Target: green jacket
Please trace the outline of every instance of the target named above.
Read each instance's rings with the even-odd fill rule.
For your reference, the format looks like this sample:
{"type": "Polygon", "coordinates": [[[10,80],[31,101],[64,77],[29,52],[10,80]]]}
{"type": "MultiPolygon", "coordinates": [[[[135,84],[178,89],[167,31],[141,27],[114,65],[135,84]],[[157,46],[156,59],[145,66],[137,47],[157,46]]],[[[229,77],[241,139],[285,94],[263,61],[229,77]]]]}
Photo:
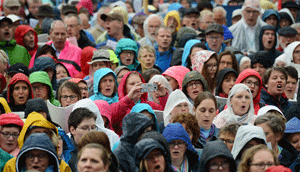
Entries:
{"type": "Polygon", "coordinates": [[[31,84],[38,82],[41,83],[46,84],[50,89],[48,93],[49,100],[51,103],[52,104],[56,106],[60,106],[60,105],[59,101],[55,99],[55,96],[53,92],[52,85],[50,79],[48,75],[45,71],[38,71],[31,73],[29,77],[29,80],[31,84]],[[50,93],[50,97],[49,95],[50,93]]]}
{"type": "Polygon", "coordinates": [[[4,50],[7,54],[9,57],[9,61],[10,65],[12,65],[18,63],[22,63],[26,65],[28,67],[31,57],[28,52],[23,46],[17,45],[15,40],[10,40],[12,41],[0,41],[0,49],[4,50]]]}
{"type": "Polygon", "coordinates": [[[0,148],[0,171],[3,171],[4,169],[4,167],[7,161],[15,157],[11,155],[0,148]]]}

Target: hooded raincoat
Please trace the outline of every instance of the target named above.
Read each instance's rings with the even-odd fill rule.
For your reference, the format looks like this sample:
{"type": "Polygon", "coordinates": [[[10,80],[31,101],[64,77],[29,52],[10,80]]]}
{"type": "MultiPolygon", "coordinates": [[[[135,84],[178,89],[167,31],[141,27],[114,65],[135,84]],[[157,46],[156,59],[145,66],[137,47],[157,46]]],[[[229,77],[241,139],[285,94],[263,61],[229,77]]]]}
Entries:
{"type": "Polygon", "coordinates": [[[158,127],[157,118],[155,113],[151,107],[151,106],[145,103],[138,103],[140,104],[136,104],[135,107],[134,105],[130,113],[137,112],[135,113],[140,113],[144,111],[145,111],[149,112],[152,116],[152,119],[154,123],[154,127],[156,131],[157,130],[158,132],[158,127]]]}
{"type": "Polygon", "coordinates": [[[183,66],[173,66],[169,68],[161,75],[165,76],[169,76],[174,78],[177,82],[179,86],[180,91],[182,88],[182,84],[184,77],[186,73],[190,72],[191,71],[187,68],[183,66]]]}
{"type": "Polygon", "coordinates": [[[154,123],[153,122],[150,118],[143,114],[137,113],[131,113],[127,115],[126,115],[123,121],[123,125],[122,127],[123,131],[123,135],[121,136],[119,145],[113,152],[118,159],[120,164],[120,170],[124,172],[127,172],[138,171],[139,167],[136,166],[134,156],[134,145],[138,142],[140,137],[144,132],[144,130],[151,126],[153,127],[154,123]]]}
{"type": "Polygon", "coordinates": [[[29,80],[32,84],[35,83],[41,83],[47,85],[48,89],[48,98],[51,104],[55,105],[56,106],[60,106],[60,105],[59,101],[55,99],[55,96],[53,92],[52,86],[50,80],[50,79],[47,73],[43,71],[36,71],[38,72],[34,72],[29,76],[29,80]]]}
{"type": "Polygon", "coordinates": [[[272,15],[273,15],[277,18],[277,22],[276,31],[276,33],[279,27],[279,25],[280,17],[278,11],[277,11],[273,9],[268,9],[266,10],[265,11],[262,16],[262,20],[265,21],[266,21],[266,19],[272,15]]]}
{"type": "Polygon", "coordinates": [[[177,22],[177,27],[175,28],[175,32],[176,34],[179,30],[181,26],[180,17],[179,13],[180,12],[176,11],[172,10],[174,11],[169,11],[164,18],[164,22],[165,26],[167,26],[168,20],[170,17],[174,17],[177,22]]]}
{"type": "Polygon", "coordinates": [[[11,110],[5,98],[1,97],[0,98],[0,106],[1,114],[7,113],[11,112],[11,110]]]}
{"type": "Polygon", "coordinates": [[[246,90],[248,91],[250,96],[250,100],[252,100],[252,96],[251,91],[248,86],[247,86],[243,84],[237,84],[233,86],[229,93],[229,95],[227,99],[227,108],[228,109],[224,110],[216,116],[213,122],[213,124],[215,124],[217,128],[221,128],[225,125],[230,122],[231,122],[252,123],[253,124],[255,120],[254,110],[253,101],[250,101],[250,104],[247,113],[246,113],[242,116],[235,115],[231,103],[231,99],[235,94],[246,90]]]}
{"type": "Polygon", "coordinates": [[[93,51],[97,50],[96,48],[89,46],[84,48],[83,47],[80,60],[81,66],[81,72],[80,72],[74,76],[76,77],[74,78],[79,78],[83,79],[85,77],[90,74],[90,65],[86,62],[90,62],[92,58],[93,54],[93,51]]]}
{"type": "Polygon", "coordinates": [[[234,69],[230,68],[225,68],[221,70],[220,70],[217,75],[216,78],[216,88],[215,95],[220,97],[224,97],[226,98],[229,96],[227,95],[226,95],[223,93],[222,84],[224,80],[226,75],[230,73],[234,73],[236,76],[237,78],[238,76],[237,70],[236,72],[234,69]]]}
{"type": "Polygon", "coordinates": [[[189,57],[189,56],[192,46],[196,44],[197,43],[201,43],[201,41],[196,39],[192,39],[188,41],[187,41],[184,47],[182,58],[182,66],[188,67],[187,60],[189,57]]]}
{"type": "Polygon", "coordinates": [[[109,122],[108,127],[109,125],[109,129],[113,131],[113,129],[111,120],[112,116],[109,103],[107,101],[103,100],[95,100],[94,102],[98,108],[101,114],[102,118],[105,117],[107,118],[109,122]]]}
{"type": "MultiPolygon", "coordinates": [[[[117,86],[117,77],[113,71],[111,69],[107,68],[102,68],[98,70],[94,73],[94,87],[93,92],[94,90],[94,95],[89,98],[94,101],[97,100],[104,100],[108,102],[110,104],[118,102],[118,93],[116,92],[113,93],[112,97],[109,97],[105,96],[100,92],[101,88],[99,88],[102,77],[103,78],[109,74],[111,74],[113,75],[115,80],[114,81],[114,85],[116,84],[117,86]]],[[[115,87],[111,88],[115,91],[115,87]]]]}
{"type": "Polygon", "coordinates": [[[298,76],[300,76],[300,64],[298,64],[294,63],[294,59],[293,56],[295,55],[293,55],[296,48],[300,45],[300,41],[296,41],[288,45],[284,51],[284,52],[286,56],[287,61],[287,65],[285,66],[292,66],[296,68],[298,73],[298,76]]]}
{"type": "Polygon", "coordinates": [[[136,42],[131,39],[127,38],[122,38],[124,39],[120,39],[118,42],[115,52],[119,60],[119,66],[123,65],[121,61],[120,56],[121,52],[125,50],[129,50],[134,51],[134,58],[133,63],[127,66],[131,71],[135,70],[139,64],[138,59],[137,61],[138,51],[139,48],[136,42]]]}
{"type": "Polygon", "coordinates": [[[22,46],[25,47],[24,44],[24,38],[25,34],[29,32],[30,31],[32,31],[34,35],[34,45],[33,49],[29,50],[28,51],[31,57],[37,52],[38,47],[37,42],[38,44],[38,39],[36,31],[28,25],[20,25],[16,28],[15,32],[15,36],[16,42],[17,44],[22,46]]]}

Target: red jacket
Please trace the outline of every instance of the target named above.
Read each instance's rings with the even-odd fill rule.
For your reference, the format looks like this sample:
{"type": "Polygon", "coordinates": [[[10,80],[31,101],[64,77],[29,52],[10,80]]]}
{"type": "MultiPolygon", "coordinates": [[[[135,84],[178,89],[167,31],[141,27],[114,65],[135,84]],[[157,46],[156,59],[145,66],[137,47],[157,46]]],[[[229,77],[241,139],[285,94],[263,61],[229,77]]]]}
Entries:
{"type": "Polygon", "coordinates": [[[90,66],[89,65],[87,62],[90,62],[92,58],[93,54],[94,51],[97,50],[96,48],[89,46],[82,49],[82,50],[80,62],[81,62],[81,72],[80,72],[74,76],[76,77],[74,78],[79,78],[83,79],[85,76],[89,75],[90,66]]]}
{"type": "Polygon", "coordinates": [[[23,41],[24,39],[25,34],[30,31],[33,31],[34,35],[34,48],[32,50],[28,51],[31,57],[35,54],[38,48],[37,42],[38,44],[38,39],[36,31],[34,29],[27,25],[21,25],[17,27],[15,31],[15,39],[18,45],[20,45],[26,48],[24,45],[23,41]]]}

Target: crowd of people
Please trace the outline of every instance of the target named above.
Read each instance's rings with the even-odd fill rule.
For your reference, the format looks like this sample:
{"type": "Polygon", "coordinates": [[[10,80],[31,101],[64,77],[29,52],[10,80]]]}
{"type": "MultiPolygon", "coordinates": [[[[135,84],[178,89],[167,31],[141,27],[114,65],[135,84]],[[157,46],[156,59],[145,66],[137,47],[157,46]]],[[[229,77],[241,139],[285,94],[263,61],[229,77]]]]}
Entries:
{"type": "Polygon", "coordinates": [[[143,172],[212,172],[216,171],[231,172],[300,172],[300,89],[299,85],[300,69],[300,8],[299,1],[287,0],[160,0],[128,0],[124,1],[108,0],[1,0],[0,39],[0,171],[9,172],[143,172]],[[63,114],[57,113],[53,109],[65,110],[63,114]]]}

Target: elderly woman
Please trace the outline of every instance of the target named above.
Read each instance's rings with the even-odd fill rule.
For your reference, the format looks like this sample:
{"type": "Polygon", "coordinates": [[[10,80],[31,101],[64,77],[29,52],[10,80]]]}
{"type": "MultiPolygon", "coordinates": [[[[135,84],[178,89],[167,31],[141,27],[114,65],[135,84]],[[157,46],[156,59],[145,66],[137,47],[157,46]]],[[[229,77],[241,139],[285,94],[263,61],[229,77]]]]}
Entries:
{"type": "Polygon", "coordinates": [[[247,86],[243,84],[237,84],[232,87],[232,88],[229,93],[229,95],[227,101],[227,109],[222,111],[214,120],[213,123],[217,126],[215,127],[220,128],[230,122],[231,122],[252,123],[253,125],[255,118],[254,114],[254,110],[251,91],[248,86],[247,86]]]}
{"type": "Polygon", "coordinates": [[[292,66],[296,68],[298,72],[298,75],[300,75],[300,41],[296,41],[292,43],[287,46],[286,49],[285,53],[287,61],[287,66],[292,66]]]}
{"type": "Polygon", "coordinates": [[[142,74],[147,70],[153,68],[158,69],[161,73],[161,69],[156,65],[155,64],[156,58],[155,49],[149,45],[145,45],[141,47],[138,52],[138,56],[137,58],[139,63],[141,63],[137,66],[136,71],[137,71],[142,74]]]}

